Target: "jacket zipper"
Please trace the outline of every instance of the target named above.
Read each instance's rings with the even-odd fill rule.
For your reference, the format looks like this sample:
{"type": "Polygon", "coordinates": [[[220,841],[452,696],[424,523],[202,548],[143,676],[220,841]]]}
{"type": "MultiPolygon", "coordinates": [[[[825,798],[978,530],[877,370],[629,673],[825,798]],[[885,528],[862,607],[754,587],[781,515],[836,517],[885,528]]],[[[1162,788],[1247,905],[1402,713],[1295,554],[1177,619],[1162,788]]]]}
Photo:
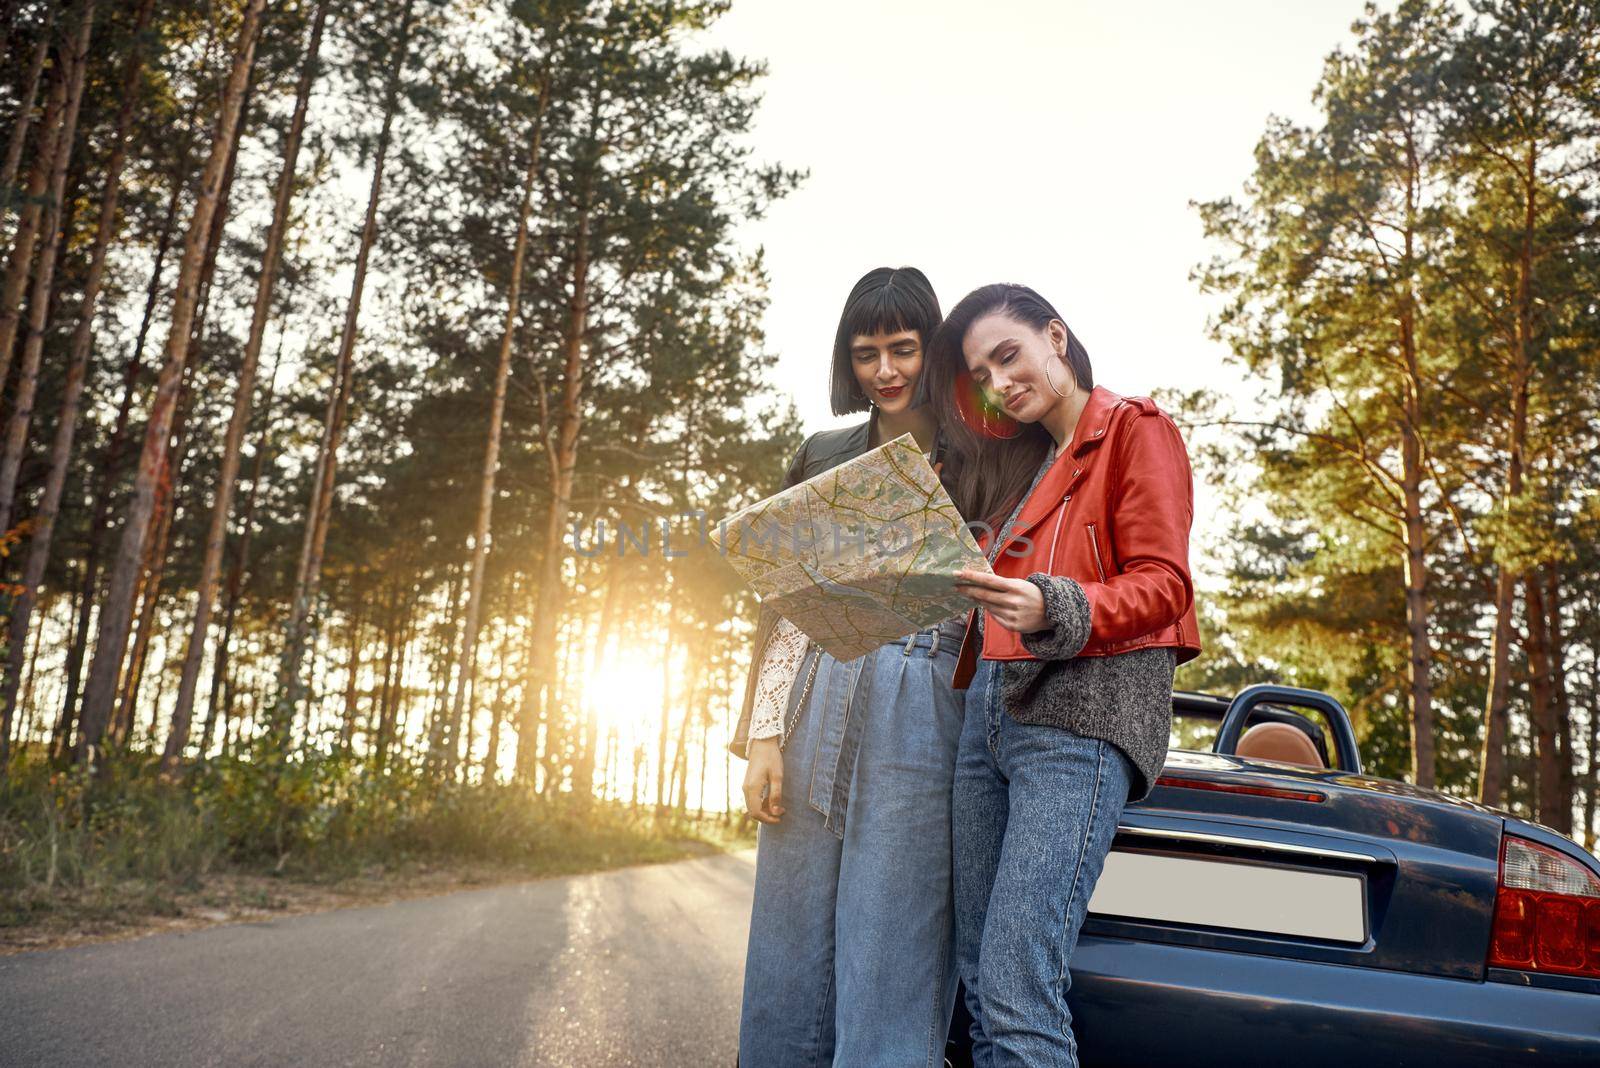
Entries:
{"type": "Polygon", "coordinates": [[[1087,526],[1096,567],[1101,582],[1107,582],[1107,576],[1102,565],[1095,524],[1090,522],[1087,526]]]}
{"type": "Polygon", "coordinates": [[[1071,494],[1067,494],[1063,497],[1062,508],[1058,513],[1058,517],[1053,532],[1049,560],[1050,573],[1055,573],[1056,567],[1056,549],[1062,523],[1067,510],[1065,506],[1071,501],[1071,494]]]}

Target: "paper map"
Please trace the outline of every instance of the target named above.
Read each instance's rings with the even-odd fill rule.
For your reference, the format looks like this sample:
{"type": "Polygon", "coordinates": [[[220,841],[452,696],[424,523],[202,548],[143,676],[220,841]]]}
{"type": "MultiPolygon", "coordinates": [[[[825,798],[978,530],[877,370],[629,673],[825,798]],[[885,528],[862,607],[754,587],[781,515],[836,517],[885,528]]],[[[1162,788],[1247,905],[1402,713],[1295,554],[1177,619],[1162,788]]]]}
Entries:
{"type": "Polygon", "coordinates": [[[954,591],[954,576],[962,568],[991,572],[984,555],[913,437],[908,433],[730,516],[716,525],[710,535],[728,561],[767,604],[840,661],[849,661],[887,642],[971,609],[972,602],[954,591]]]}

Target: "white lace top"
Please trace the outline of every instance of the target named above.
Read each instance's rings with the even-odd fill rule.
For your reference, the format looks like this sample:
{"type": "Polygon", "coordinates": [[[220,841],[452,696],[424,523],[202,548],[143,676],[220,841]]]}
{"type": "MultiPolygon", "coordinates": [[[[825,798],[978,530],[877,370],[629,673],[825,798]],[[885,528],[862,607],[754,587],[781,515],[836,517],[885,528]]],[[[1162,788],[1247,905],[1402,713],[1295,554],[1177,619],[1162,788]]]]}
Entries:
{"type": "Polygon", "coordinates": [[[757,678],[748,735],[750,741],[782,735],[784,726],[784,715],[808,642],[806,635],[787,619],[779,618],[768,640],[757,678]]]}

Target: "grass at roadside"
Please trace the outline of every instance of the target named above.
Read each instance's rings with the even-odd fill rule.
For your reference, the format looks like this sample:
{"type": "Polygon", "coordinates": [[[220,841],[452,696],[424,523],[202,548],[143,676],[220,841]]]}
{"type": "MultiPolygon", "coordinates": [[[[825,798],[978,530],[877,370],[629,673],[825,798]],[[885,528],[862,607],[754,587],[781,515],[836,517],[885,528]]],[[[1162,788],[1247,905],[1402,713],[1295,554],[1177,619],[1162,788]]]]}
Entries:
{"type": "Polygon", "coordinates": [[[91,782],[77,771],[58,771],[22,755],[0,783],[0,953],[69,944],[91,939],[386,900],[497,882],[673,860],[752,844],[753,834],[745,820],[703,819],[560,794],[542,799],[522,787],[432,783],[418,768],[395,767],[380,773],[337,756],[315,755],[278,763],[255,754],[186,771],[177,782],[162,782],[146,760],[123,757],[107,781],[91,782]]]}

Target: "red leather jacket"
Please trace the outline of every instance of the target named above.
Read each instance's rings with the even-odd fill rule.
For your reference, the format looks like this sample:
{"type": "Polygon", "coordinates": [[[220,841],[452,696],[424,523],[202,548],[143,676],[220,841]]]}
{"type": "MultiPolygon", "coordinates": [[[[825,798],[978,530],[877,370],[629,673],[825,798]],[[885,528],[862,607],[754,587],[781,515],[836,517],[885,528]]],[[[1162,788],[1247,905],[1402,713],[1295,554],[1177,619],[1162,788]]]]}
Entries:
{"type": "MultiPolygon", "coordinates": [[[[1074,578],[1083,588],[1091,609],[1091,635],[1079,656],[1107,656],[1149,646],[1175,646],[1178,664],[1197,657],[1201,647],[1188,560],[1188,543],[1193,514],[1192,474],[1185,446],[1176,424],[1147,397],[1123,397],[1099,386],[1093,389],[1067,449],[1062,451],[1024,504],[1007,541],[992,563],[996,574],[1019,579],[1037,571],[1074,578]]],[[[1032,659],[1017,634],[990,620],[985,619],[981,656],[994,660],[1032,659]]],[[[951,685],[964,690],[976,670],[978,653],[972,615],[951,685]]],[[[978,539],[987,551],[989,534],[978,539]]]]}

